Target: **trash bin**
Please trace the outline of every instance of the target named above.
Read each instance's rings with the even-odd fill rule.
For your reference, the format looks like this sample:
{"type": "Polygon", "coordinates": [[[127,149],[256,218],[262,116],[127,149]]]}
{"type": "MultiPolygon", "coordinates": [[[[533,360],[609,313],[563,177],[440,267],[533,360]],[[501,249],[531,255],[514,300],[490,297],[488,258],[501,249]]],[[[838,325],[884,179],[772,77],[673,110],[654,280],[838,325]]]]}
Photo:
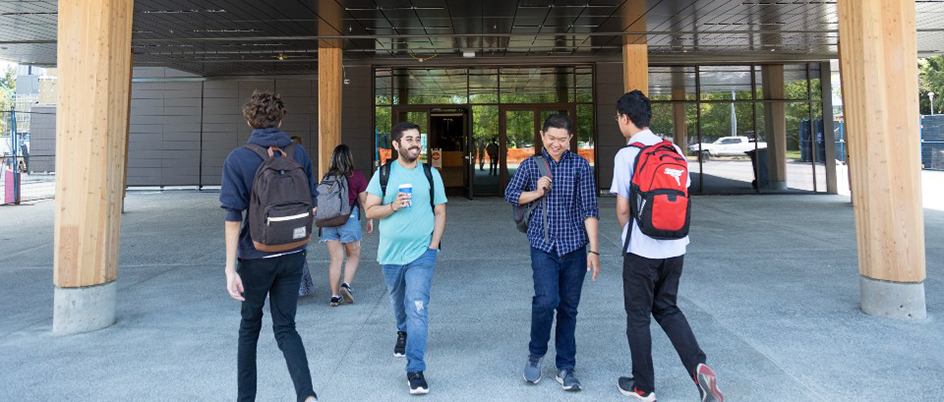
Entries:
{"type": "Polygon", "coordinates": [[[745,153],[750,157],[755,178],[752,182],[752,187],[756,190],[758,187],[758,180],[760,183],[760,189],[766,189],[769,185],[769,179],[767,163],[767,148],[759,148],[761,149],[746,151],[745,153]]]}

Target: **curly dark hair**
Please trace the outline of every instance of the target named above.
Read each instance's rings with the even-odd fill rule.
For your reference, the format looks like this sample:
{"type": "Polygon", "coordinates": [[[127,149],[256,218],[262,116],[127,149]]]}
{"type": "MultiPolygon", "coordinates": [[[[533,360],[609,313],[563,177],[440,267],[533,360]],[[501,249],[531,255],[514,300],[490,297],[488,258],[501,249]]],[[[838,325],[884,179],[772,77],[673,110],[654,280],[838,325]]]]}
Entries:
{"type": "Polygon", "coordinates": [[[253,129],[263,129],[277,126],[287,113],[285,106],[280,94],[273,92],[261,90],[255,90],[251,96],[248,102],[243,105],[242,110],[243,116],[253,129]]]}

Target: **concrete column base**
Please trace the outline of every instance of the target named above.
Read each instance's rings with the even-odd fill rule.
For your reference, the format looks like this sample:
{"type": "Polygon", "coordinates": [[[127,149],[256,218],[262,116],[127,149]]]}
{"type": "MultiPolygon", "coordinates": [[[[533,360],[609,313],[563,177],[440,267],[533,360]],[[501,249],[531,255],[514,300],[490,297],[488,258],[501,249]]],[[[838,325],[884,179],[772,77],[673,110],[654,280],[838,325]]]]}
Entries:
{"type": "Polygon", "coordinates": [[[787,183],[784,181],[769,181],[767,187],[770,190],[781,191],[787,189],[787,183]]]}
{"type": "Polygon", "coordinates": [[[113,325],[116,321],[116,282],[112,281],[106,284],[76,288],[55,288],[54,299],[53,333],[59,335],[75,334],[97,330],[113,325]]]}
{"type": "Polygon", "coordinates": [[[924,283],[906,283],[877,280],[860,275],[861,309],[867,314],[882,317],[906,320],[921,320],[927,318],[924,283]]]}

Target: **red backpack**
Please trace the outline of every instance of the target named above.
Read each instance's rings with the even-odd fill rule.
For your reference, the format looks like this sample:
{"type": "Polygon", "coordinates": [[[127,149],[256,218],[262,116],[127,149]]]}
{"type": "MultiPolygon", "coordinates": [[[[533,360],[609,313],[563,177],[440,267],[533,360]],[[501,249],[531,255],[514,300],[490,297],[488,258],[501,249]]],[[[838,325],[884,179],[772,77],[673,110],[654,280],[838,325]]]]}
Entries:
{"type": "MultiPolygon", "coordinates": [[[[631,217],[635,219],[641,232],[650,237],[663,240],[679,239],[688,235],[689,229],[691,207],[687,183],[689,175],[687,160],[670,141],[665,140],[654,145],[648,146],[638,142],[628,145],[640,149],[633,166],[634,171],[631,184],[630,199],[631,217]]],[[[627,236],[627,245],[631,236],[627,236]]]]}

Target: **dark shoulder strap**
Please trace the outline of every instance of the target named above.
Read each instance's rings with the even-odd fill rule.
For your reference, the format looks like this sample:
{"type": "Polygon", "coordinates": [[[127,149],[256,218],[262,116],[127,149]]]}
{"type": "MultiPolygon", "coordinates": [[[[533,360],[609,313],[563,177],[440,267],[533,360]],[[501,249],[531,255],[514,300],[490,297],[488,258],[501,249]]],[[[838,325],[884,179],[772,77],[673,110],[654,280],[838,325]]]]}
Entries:
{"type": "Polygon", "coordinates": [[[434,182],[432,172],[432,168],[430,164],[422,163],[423,169],[429,183],[429,187],[430,205],[435,212],[435,208],[434,197],[435,199],[434,182]]]}
{"type": "Polygon", "coordinates": [[[269,158],[266,148],[256,144],[246,144],[241,147],[248,149],[252,151],[262,158],[264,161],[269,158]]]}
{"type": "Polygon", "coordinates": [[[296,145],[294,141],[287,146],[283,148],[281,148],[289,158],[294,160],[296,145]]]}
{"type": "Polygon", "coordinates": [[[546,176],[550,177],[550,172],[549,165],[547,161],[543,156],[539,155],[532,156],[533,157],[538,167],[541,177],[546,176]]]}
{"type": "Polygon", "coordinates": [[[381,199],[385,196],[387,184],[388,184],[391,168],[391,163],[392,162],[388,161],[382,165],[379,170],[380,178],[379,178],[381,189],[381,199]]]}

